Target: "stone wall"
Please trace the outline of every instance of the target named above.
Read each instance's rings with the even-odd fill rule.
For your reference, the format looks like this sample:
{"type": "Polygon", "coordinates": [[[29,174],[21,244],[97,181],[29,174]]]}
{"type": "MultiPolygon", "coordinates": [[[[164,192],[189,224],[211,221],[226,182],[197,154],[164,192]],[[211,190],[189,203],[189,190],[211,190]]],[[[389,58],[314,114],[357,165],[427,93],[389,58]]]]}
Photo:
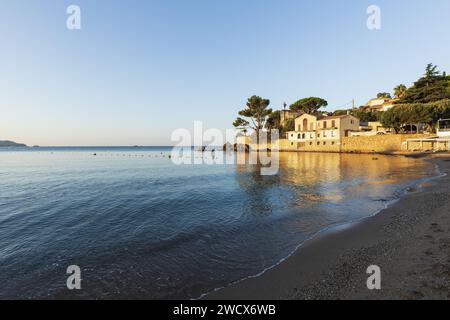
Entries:
{"type": "MultiPolygon", "coordinates": [[[[319,140],[302,142],[290,141],[286,139],[279,139],[279,147],[280,151],[305,152],[332,152],[355,153],[388,153],[406,151],[404,142],[409,139],[430,138],[430,135],[415,135],[384,135],[368,136],[346,137],[342,138],[342,140],[327,140],[325,145],[323,141],[319,140]]],[[[414,151],[415,147],[418,151],[420,148],[410,143],[409,151],[414,151]]],[[[445,150],[445,144],[441,144],[434,147],[445,150]]],[[[271,148],[270,144],[267,148],[271,148]]]]}
{"type": "MultiPolygon", "coordinates": [[[[406,148],[406,140],[411,139],[432,138],[433,136],[422,134],[414,134],[412,135],[385,135],[367,136],[345,137],[340,140],[317,140],[301,142],[293,141],[286,139],[280,139],[278,145],[280,151],[289,152],[330,152],[353,153],[390,153],[404,151],[434,151],[432,150],[449,151],[449,142],[430,142],[426,141],[408,142],[408,148],[406,148]]],[[[268,144],[259,146],[260,150],[275,149],[269,142],[268,144]]],[[[251,150],[257,150],[258,146],[250,143],[251,150]]]]}
{"type": "Polygon", "coordinates": [[[397,152],[402,151],[402,146],[405,141],[409,139],[426,138],[431,137],[428,135],[402,135],[384,135],[353,137],[343,137],[341,145],[341,152],[352,153],[384,153],[397,152]]]}

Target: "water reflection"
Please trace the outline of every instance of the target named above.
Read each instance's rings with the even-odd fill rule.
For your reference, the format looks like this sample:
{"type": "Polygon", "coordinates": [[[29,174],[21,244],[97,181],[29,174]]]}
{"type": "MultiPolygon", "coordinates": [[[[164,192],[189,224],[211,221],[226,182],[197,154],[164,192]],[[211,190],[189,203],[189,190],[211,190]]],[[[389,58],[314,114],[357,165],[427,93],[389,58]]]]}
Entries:
{"type": "Polygon", "coordinates": [[[421,161],[399,157],[309,153],[280,153],[280,171],[274,176],[261,176],[261,165],[192,165],[176,166],[167,158],[160,158],[162,150],[149,150],[144,157],[134,157],[134,149],[122,157],[108,157],[104,155],[118,151],[98,149],[94,158],[90,149],[84,152],[49,152],[1,153],[2,169],[0,176],[0,265],[1,283],[0,298],[161,298],[184,299],[197,297],[204,292],[259,273],[289,255],[304,240],[324,228],[367,216],[380,209],[412,180],[425,176],[430,168],[421,161]],[[87,286],[80,292],[68,292],[65,286],[65,267],[75,262],[83,267],[87,286]]]}
{"type": "Polygon", "coordinates": [[[280,169],[278,174],[273,176],[264,176],[260,174],[261,165],[236,165],[236,180],[241,189],[246,193],[247,197],[243,204],[243,213],[257,215],[266,215],[275,212],[279,214],[288,214],[293,212],[308,216],[307,209],[311,209],[315,218],[314,226],[334,219],[333,214],[349,211],[354,212],[358,210],[367,214],[366,209],[361,210],[361,206],[371,207],[364,201],[389,201],[397,196],[399,185],[409,181],[430,175],[430,165],[420,160],[403,157],[377,155],[324,153],[280,153],[280,169]],[[323,219],[317,219],[323,213],[323,219]]]}
{"type": "Polygon", "coordinates": [[[253,215],[260,216],[269,215],[273,212],[275,203],[271,198],[271,191],[273,187],[279,185],[281,177],[280,175],[275,175],[267,176],[261,175],[261,168],[264,167],[260,164],[249,165],[251,164],[238,164],[236,167],[236,180],[239,186],[248,196],[244,200],[242,215],[253,215]]]}

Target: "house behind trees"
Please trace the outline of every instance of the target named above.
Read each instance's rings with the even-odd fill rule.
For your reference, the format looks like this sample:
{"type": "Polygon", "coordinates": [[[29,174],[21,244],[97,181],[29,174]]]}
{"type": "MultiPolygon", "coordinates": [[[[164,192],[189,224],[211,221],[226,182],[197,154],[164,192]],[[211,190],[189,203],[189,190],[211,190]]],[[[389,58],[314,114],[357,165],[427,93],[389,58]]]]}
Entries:
{"type": "Polygon", "coordinates": [[[390,98],[380,97],[382,98],[377,98],[369,100],[363,107],[365,111],[370,112],[384,112],[394,107],[394,102],[395,100],[390,98]]]}

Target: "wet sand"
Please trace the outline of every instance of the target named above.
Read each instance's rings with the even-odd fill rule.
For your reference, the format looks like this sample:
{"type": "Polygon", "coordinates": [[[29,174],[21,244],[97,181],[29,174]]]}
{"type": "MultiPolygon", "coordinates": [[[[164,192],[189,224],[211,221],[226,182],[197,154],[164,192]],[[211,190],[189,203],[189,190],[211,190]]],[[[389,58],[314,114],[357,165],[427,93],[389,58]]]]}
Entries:
{"type": "Polygon", "coordinates": [[[433,155],[428,161],[435,163],[445,176],[423,185],[420,191],[413,191],[399,201],[375,216],[348,227],[321,235],[307,242],[292,256],[279,265],[259,277],[246,280],[208,295],[205,299],[292,299],[446,299],[450,298],[450,155],[433,155]],[[368,291],[366,283],[368,277],[366,271],[369,265],[378,265],[381,269],[382,276],[381,290],[368,291]]]}

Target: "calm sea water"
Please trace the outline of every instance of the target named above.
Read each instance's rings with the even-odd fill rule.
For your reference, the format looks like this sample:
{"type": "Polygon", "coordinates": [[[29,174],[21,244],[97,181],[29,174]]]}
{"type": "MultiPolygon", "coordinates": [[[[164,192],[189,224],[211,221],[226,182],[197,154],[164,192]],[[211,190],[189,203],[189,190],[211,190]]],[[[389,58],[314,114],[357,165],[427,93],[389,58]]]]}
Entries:
{"type": "Polygon", "coordinates": [[[433,174],[433,168],[418,160],[396,157],[303,153],[281,153],[279,175],[261,176],[257,165],[174,165],[169,157],[170,148],[41,148],[27,150],[5,149],[0,152],[0,298],[84,298],[88,299],[141,298],[150,299],[195,298],[211,290],[259,273],[291,254],[300,244],[321,230],[370,216],[401,196],[408,186],[433,174]],[[77,264],[82,270],[82,291],[69,291],[66,287],[66,267],[77,264]]]}

